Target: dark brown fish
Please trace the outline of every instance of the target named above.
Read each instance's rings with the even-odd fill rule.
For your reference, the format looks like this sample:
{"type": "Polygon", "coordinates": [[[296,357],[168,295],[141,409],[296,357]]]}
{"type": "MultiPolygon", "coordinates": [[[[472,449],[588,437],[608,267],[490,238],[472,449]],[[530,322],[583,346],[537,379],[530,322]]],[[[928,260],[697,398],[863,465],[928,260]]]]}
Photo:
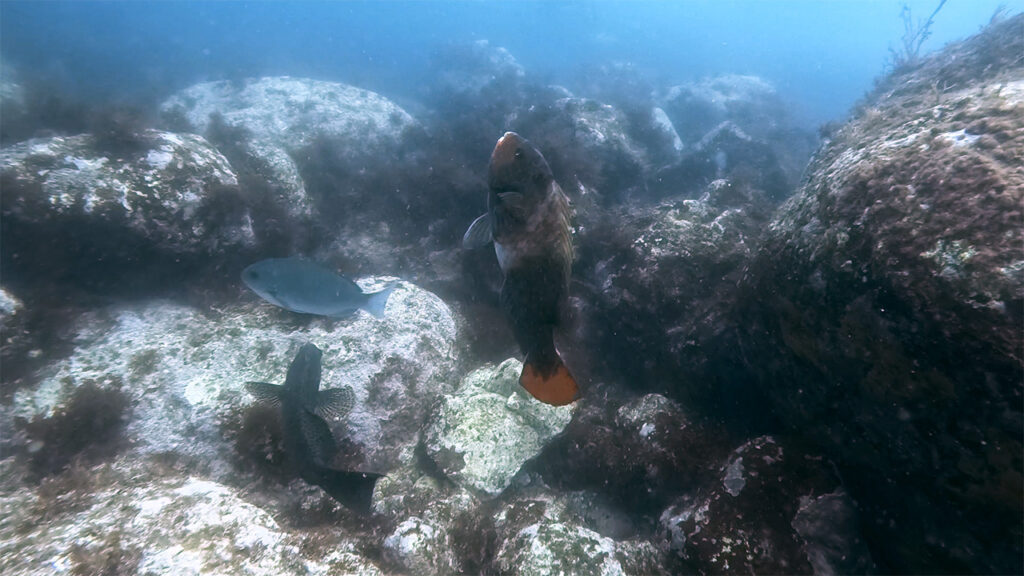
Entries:
{"type": "Polygon", "coordinates": [[[308,343],[303,345],[289,367],[284,385],[280,386],[262,382],[247,382],[247,390],[258,399],[280,407],[284,448],[292,467],[303,480],[321,487],[334,498],[356,512],[369,515],[374,485],[381,475],[369,472],[340,470],[332,466],[338,447],[324,416],[346,416],[354,404],[354,393],[350,387],[320,391],[322,353],[315,345],[308,343]]]}
{"type": "Polygon", "coordinates": [[[538,149],[514,132],[507,132],[498,140],[490,159],[488,178],[488,212],[475,220],[464,237],[464,246],[474,248],[493,240],[497,257],[505,278],[501,292],[501,304],[525,359],[519,383],[537,399],[552,405],[567,405],[578,397],[578,385],[558,354],[554,342],[554,332],[566,307],[573,255],[568,200],[555,180],[548,164],[538,149]]]}

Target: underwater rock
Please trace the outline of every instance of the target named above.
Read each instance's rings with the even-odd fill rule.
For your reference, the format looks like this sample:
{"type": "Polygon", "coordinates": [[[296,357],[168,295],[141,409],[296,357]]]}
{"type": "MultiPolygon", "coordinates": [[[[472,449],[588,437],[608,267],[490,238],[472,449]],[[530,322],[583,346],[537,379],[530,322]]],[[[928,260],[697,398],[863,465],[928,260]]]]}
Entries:
{"type": "Polygon", "coordinates": [[[655,99],[675,127],[685,149],[690,153],[680,165],[661,172],[653,185],[660,188],[674,183],[678,186],[697,177],[699,182],[708,170],[721,172],[723,162],[735,167],[775,195],[784,198],[794,189],[809,158],[818,144],[813,132],[797,125],[773,86],[759,77],[729,74],[673,87],[655,99]],[[712,141],[723,126],[732,126],[735,132],[744,135],[745,142],[734,142],[724,145],[712,141]],[[772,185],[764,184],[771,179],[777,181],[772,185]]]}
{"type": "Polygon", "coordinates": [[[837,562],[838,573],[870,573],[872,566],[864,544],[850,518],[855,508],[847,498],[833,509],[818,510],[829,517],[815,521],[815,529],[807,529],[807,501],[814,501],[818,494],[834,492],[840,483],[825,460],[789,447],[784,448],[771,437],[760,437],[746,443],[732,453],[719,472],[718,481],[692,495],[685,495],[662,513],[660,521],[668,548],[682,559],[688,570],[701,574],[748,574],[752,573],[819,574],[837,573],[817,570],[837,562]],[[816,564],[812,568],[809,546],[804,539],[804,534],[816,544],[823,541],[843,541],[851,555],[843,559],[823,546],[814,547],[816,564]],[[801,526],[801,532],[793,524],[801,526]]]}
{"type": "MultiPolygon", "coordinates": [[[[257,408],[243,386],[246,381],[279,381],[300,346],[310,341],[323,349],[323,389],[352,386],[357,406],[343,422],[329,421],[337,436],[352,446],[350,468],[386,472],[416,445],[419,426],[441,394],[450,390],[454,364],[455,323],[448,308],[435,296],[403,281],[390,296],[383,320],[362,313],[347,322],[303,318],[257,301],[205,315],[187,307],[160,301],[122,305],[81,317],[75,325],[75,348],[69,357],[40,370],[33,385],[18,389],[9,412],[29,433],[29,441],[51,438],[44,434],[80,403],[91,407],[94,397],[114,396],[99,406],[121,406],[112,400],[125,400],[116,417],[124,419],[124,445],[115,447],[130,455],[163,454],[189,464],[193,472],[219,481],[232,475],[238,452],[258,462],[274,459],[274,451],[262,452],[259,442],[267,433],[273,437],[272,418],[257,408]]],[[[363,289],[374,289],[393,279],[361,280],[363,289]]],[[[67,447],[43,445],[41,455],[67,447]]]]}
{"type": "Polygon", "coordinates": [[[382,573],[371,561],[359,555],[354,544],[340,535],[310,534],[283,528],[271,515],[247,501],[235,488],[190,476],[154,478],[153,472],[158,466],[123,466],[78,470],[65,486],[43,486],[13,490],[7,484],[0,494],[0,571],[9,576],[63,573],[90,574],[130,574],[177,575],[222,574],[273,575],[289,573],[378,575],[382,573]]]}
{"type": "Polygon", "coordinates": [[[579,321],[574,334],[587,358],[580,360],[566,358],[575,365],[591,366],[599,373],[606,370],[627,386],[639,386],[638,392],[647,392],[642,386],[670,382],[672,392],[685,401],[699,400],[703,403],[736,402],[725,384],[731,367],[712,363],[722,350],[736,350],[728,341],[733,329],[727,315],[736,296],[736,287],[769,219],[772,204],[759,189],[747,184],[723,179],[710,182],[699,199],[676,197],[655,206],[624,206],[615,210],[578,212],[579,234],[574,290],[579,321]]]}
{"type": "Polygon", "coordinates": [[[436,50],[430,57],[429,90],[448,96],[462,96],[486,97],[486,92],[499,88],[503,90],[520,83],[526,75],[524,69],[507,49],[490,44],[485,38],[471,42],[453,43],[436,50]]]}
{"type": "Polygon", "coordinates": [[[664,94],[657,98],[661,106],[676,127],[685,145],[690,146],[698,141],[715,126],[725,121],[734,121],[745,131],[758,138],[765,138],[777,122],[786,117],[786,110],[774,87],[766,81],[756,76],[727,74],[669,88],[664,94]]]}
{"type": "Polygon", "coordinates": [[[16,314],[23,306],[22,302],[17,298],[9,293],[6,289],[0,288],[0,326],[3,326],[9,318],[16,314]]]}
{"type": "Polygon", "coordinates": [[[730,449],[721,430],[689,418],[676,403],[663,396],[650,394],[619,405],[614,402],[581,404],[566,430],[548,444],[543,453],[531,463],[530,470],[539,473],[548,484],[557,489],[568,491],[594,491],[607,497],[609,504],[629,511],[634,517],[655,516],[673,499],[706,483],[717,471],[714,466],[730,449]]]}
{"type": "Polygon", "coordinates": [[[467,375],[455,393],[445,394],[424,429],[424,444],[427,453],[445,475],[457,483],[483,494],[493,496],[507,488],[524,463],[538,454],[547,442],[563,430],[572,418],[572,406],[556,407],[536,401],[518,384],[522,363],[510,358],[497,367],[481,368],[467,375]]]}
{"type": "Polygon", "coordinates": [[[815,575],[836,574],[872,574],[877,572],[861,533],[859,514],[856,505],[841,486],[834,491],[820,496],[809,495],[801,498],[800,505],[790,524],[804,542],[805,550],[815,575]]]}
{"type": "Polygon", "coordinates": [[[1024,169],[1024,34],[1024,16],[1017,16],[923,60],[920,65],[881,82],[880,87],[816,155],[803,188],[778,213],[742,285],[736,317],[744,358],[752,373],[737,395],[773,412],[788,430],[799,430],[837,463],[849,491],[862,507],[872,529],[865,534],[882,571],[1020,573],[1024,567],[1024,462],[1022,442],[1024,275],[1024,169]]]}
{"type": "Polygon", "coordinates": [[[496,563],[499,573],[512,575],[545,574],[599,574],[608,576],[634,574],[662,574],[657,549],[647,541],[615,541],[579,525],[545,519],[537,523],[526,526],[502,543],[497,553],[496,563]]]}
{"type": "Polygon", "coordinates": [[[665,574],[663,555],[657,547],[645,539],[615,538],[595,531],[595,516],[602,513],[600,497],[592,493],[559,493],[541,484],[526,482],[507,491],[501,498],[474,511],[475,518],[460,517],[453,528],[456,535],[454,542],[463,560],[465,571],[472,573],[528,574],[627,574],[646,575],[665,574]]]}
{"type": "Polygon", "coordinates": [[[445,531],[420,518],[412,517],[402,522],[384,541],[384,550],[391,560],[398,563],[411,574],[436,574],[440,575],[461,573],[457,561],[453,553],[451,544],[445,531]]]}
{"type": "Polygon", "coordinates": [[[225,81],[201,83],[187,88],[167,99],[161,106],[162,115],[171,122],[182,123],[190,129],[205,135],[225,151],[234,162],[245,160],[262,164],[260,172],[273,183],[279,195],[278,201],[293,218],[301,219],[310,215],[312,210],[325,208],[324,204],[342,201],[351,194],[340,185],[331,199],[308,194],[308,183],[302,175],[303,166],[321,154],[328,154],[332,165],[342,172],[357,172],[382,166],[399,154],[403,140],[418,124],[405,110],[378,94],[344,84],[289,77],[264,77],[237,82],[225,81]]]}
{"type": "Polygon", "coordinates": [[[0,149],[0,194],[2,198],[2,255],[6,275],[17,280],[24,291],[37,284],[79,285],[97,284],[109,289],[123,289],[135,279],[168,274],[167,270],[180,269],[182,258],[207,258],[229,251],[253,247],[257,243],[249,206],[228,161],[201,136],[146,130],[131,136],[138,139],[125,148],[107,149],[92,135],[64,136],[32,140],[0,149]]]}
{"type": "MultiPolygon", "coordinates": [[[[630,119],[615,107],[592,99],[570,97],[558,99],[546,105],[535,106],[521,112],[514,123],[524,125],[522,133],[541,150],[556,174],[572,174],[584,186],[594,189],[610,201],[621,201],[628,197],[630,192],[642,187],[649,161],[646,149],[632,137],[630,119]]],[[[574,185],[570,182],[563,182],[567,190],[574,185]]]]}
{"type": "Polygon", "coordinates": [[[0,61],[0,117],[4,118],[0,126],[0,143],[6,144],[21,137],[23,132],[21,124],[27,114],[27,95],[24,87],[19,80],[19,72],[7,62],[0,61]]]}
{"type": "MultiPolygon", "coordinates": [[[[726,180],[744,186],[757,188],[763,196],[774,203],[781,202],[793,192],[795,179],[786,174],[771,145],[763,141],[754,139],[731,121],[724,121],[705,134],[678,163],[659,171],[649,185],[659,197],[662,191],[679,194],[702,187],[715,180],[726,180]]],[[[804,162],[809,154],[809,148],[802,158],[804,162]]]]}

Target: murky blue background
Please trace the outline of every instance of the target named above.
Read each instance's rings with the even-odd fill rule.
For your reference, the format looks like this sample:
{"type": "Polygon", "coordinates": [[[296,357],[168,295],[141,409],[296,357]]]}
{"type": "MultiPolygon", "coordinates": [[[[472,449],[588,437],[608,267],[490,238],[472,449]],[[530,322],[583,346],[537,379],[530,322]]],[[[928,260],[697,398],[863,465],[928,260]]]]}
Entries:
{"type": "MultiPolygon", "coordinates": [[[[425,67],[435,46],[480,38],[508,49],[531,74],[546,74],[550,81],[572,87],[594,66],[624,61],[662,86],[722,73],[756,74],[770,81],[798,107],[797,114],[812,123],[841,117],[885,69],[890,47],[896,47],[903,32],[899,1],[715,1],[671,2],[333,2],[3,2],[0,6],[0,48],[3,58],[22,70],[31,70],[79,94],[106,98],[159,97],[201,80],[285,74],[346,82],[379,92],[400,102],[429,81],[425,67]]],[[[1024,1],[950,0],[937,16],[924,52],[976,32],[1001,4],[1014,13],[1024,8],[1024,1]]],[[[925,19],[938,4],[938,0],[907,1],[915,19],[925,19]]]]}

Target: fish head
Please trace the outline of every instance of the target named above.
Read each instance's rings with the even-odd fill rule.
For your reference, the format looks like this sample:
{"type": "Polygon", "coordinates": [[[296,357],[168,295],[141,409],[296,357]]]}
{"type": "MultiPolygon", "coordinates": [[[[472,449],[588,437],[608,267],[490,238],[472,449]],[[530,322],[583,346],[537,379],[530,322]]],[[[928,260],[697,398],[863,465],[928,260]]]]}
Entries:
{"type": "Polygon", "coordinates": [[[548,187],[553,180],[552,171],[540,151],[528,141],[514,132],[506,132],[497,142],[490,159],[488,175],[488,184],[493,194],[498,196],[499,201],[503,198],[512,198],[530,203],[542,200],[547,193],[548,187]]]}
{"type": "Polygon", "coordinates": [[[322,351],[310,342],[302,346],[288,369],[285,385],[286,389],[297,394],[303,399],[315,394],[319,387],[321,379],[321,365],[322,351]]]}
{"type": "Polygon", "coordinates": [[[271,302],[276,303],[280,301],[279,293],[280,283],[280,275],[278,272],[278,259],[268,259],[253,264],[245,268],[242,273],[242,280],[252,291],[271,302]]]}

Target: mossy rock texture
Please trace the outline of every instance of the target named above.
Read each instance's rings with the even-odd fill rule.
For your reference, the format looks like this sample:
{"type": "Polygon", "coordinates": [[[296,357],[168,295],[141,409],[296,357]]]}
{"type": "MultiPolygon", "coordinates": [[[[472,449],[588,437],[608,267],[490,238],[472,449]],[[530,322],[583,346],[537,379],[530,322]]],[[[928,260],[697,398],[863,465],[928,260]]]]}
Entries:
{"type": "Polygon", "coordinates": [[[1024,535],[1024,450],[1022,446],[1024,351],[1024,105],[1024,16],[1016,16],[893,75],[868,97],[857,115],[816,154],[803,187],[778,213],[744,279],[736,315],[744,358],[754,376],[743,394],[762,408],[769,406],[782,425],[812,440],[837,462],[851,493],[873,519],[868,537],[881,568],[919,572],[1021,572],[1024,535]]]}

